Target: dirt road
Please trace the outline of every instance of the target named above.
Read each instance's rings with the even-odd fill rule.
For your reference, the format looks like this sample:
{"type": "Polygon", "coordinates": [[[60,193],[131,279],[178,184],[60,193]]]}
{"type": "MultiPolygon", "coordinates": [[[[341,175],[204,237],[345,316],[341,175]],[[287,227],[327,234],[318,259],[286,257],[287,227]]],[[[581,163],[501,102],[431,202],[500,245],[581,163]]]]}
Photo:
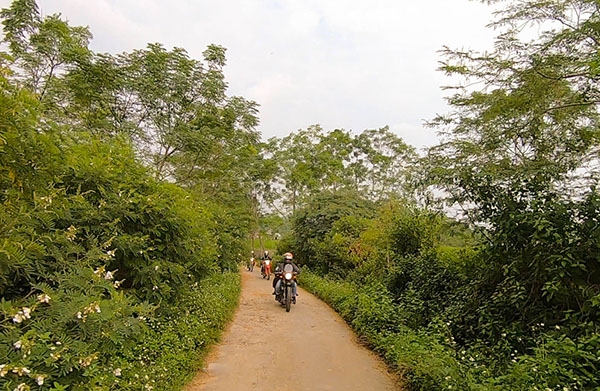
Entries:
{"type": "Polygon", "coordinates": [[[304,290],[299,290],[298,304],[294,305],[288,314],[272,297],[271,281],[262,280],[260,271],[255,269],[253,273],[243,270],[243,285],[240,306],[221,344],[217,346],[209,357],[207,367],[187,386],[186,391],[245,391],[249,390],[280,391],[319,391],[330,390],[359,391],[399,390],[381,362],[369,351],[358,344],[352,332],[342,319],[325,304],[304,290]]]}

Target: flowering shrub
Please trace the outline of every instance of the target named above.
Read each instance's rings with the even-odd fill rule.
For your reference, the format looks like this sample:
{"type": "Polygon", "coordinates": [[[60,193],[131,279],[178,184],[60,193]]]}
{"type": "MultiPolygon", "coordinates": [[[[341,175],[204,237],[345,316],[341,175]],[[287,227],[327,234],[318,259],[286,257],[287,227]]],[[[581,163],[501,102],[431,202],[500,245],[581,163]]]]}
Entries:
{"type": "MultiPolygon", "coordinates": [[[[129,143],[119,139],[99,139],[81,131],[66,130],[41,117],[39,103],[31,93],[12,86],[2,77],[7,70],[0,68],[0,390],[14,391],[41,390],[61,391],[116,390],[173,390],[180,386],[198,364],[202,354],[217,337],[236,304],[240,281],[236,275],[218,273],[228,263],[221,258],[217,225],[212,211],[221,205],[201,201],[199,195],[173,185],[156,181],[138,161],[129,143]]],[[[240,250],[230,243],[229,253],[240,250]]],[[[230,228],[231,233],[224,240],[239,233],[230,228]]]]}
{"type": "Polygon", "coordinates": [[[96,270],[82,268],[56,277],[54,286],[40,283],[28,297],[10,301],[2,301],[0,308],[0,324],[3,332],[0,337],[1,383],[4,389],[46,389],[39,387],[56,383],[74,390],[84,390],[91,386],[109,389],[116,381],[114,355],[118,350],[130,348],[133,336],[141,331],[145,318],[153,311],[151,306],[138,303],[119,289],[110,271],[101,268],[96,270]]]}

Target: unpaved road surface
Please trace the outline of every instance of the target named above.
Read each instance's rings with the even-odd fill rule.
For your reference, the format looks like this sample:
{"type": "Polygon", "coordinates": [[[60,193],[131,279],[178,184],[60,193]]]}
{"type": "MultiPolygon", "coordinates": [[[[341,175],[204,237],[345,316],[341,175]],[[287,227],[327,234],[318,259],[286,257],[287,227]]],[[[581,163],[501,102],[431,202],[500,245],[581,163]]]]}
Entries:
{"type": "Polygon", "coordinates": [[[187,387],[184,391],[245,391],[249,390],[280,391],[320,391],[329,390],[352,391],[385,391],[399,390],[395,380],[386,371],[384,364],[372,353],[357,343],[354,334],[340,317],[325,304],[300,288],[297,302],[288,314],[273,298],[271,281],[262,280],[259,269],[252,273],[242,270],[242,294],[239,308],[221,343],[213,351],[208,359],[207,366],[187,387]]]}

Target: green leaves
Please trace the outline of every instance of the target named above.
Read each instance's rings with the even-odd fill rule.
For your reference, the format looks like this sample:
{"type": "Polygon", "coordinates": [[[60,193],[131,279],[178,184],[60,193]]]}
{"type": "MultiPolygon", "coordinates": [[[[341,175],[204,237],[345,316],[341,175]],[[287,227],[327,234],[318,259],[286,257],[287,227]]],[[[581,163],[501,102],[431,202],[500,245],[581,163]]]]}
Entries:
{"type": "Polygon", "coordinates": [[[71,27],[57,15],[53,15],[42,18],[35,1],[25,0],[18,0],[13,2],[9,8],[3,9],[1,13],[5,32],[4,42],[8,43],[14,62],[15,67],[25,85],[42,101],[48,106],[58,105],[60,91],[56,90],[60,73],[67,71],[79,61],[84,61],[90,54],[87,46],[91,36],[89,29],[82,27],[71,27]]]}
{"type": "Polygon", "coordinates": [[[274,159],[278,169],[274,181],[274,188],[279,190],[279,201],[292,212],[304,204],[309,197],[320,192],[344,190],[359,192],[369,199],[376,200],[398,197],[411,197],[410,190],[411,172],[416,156],[415,149],[407,145],[387,127],[365,131],[356,136],[347,131],[338,129],[325,133],[320,126],[316,125],[304,130],[300,130],[280,139],[271,139],[265,152],[274,159]]]}

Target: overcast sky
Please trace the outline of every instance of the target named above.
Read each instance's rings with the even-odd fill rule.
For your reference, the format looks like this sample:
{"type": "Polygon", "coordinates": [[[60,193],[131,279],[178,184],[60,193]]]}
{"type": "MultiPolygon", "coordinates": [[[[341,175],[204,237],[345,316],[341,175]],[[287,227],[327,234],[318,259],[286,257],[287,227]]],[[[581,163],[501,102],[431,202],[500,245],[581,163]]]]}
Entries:
{"type": "MultiPolygon", "coordinates": [[[[287,0],[37,0],[43,14],[61,13],[73,25],[88,25],[94,36],[91,46],[94,51],[116,53],[144,47],[149,42],[160,42],[169,48],[176,46],[185,48],[193,58],[202,59],[202,52],[208,44],[215,43],[227,48],[226,78],[229,84],[229,95],[238,95],[259,102],[262,138],[286,135],[292,131],[319,123],[327,130],[342,128],[357,132],[386,125],[415,147],[436,143],[434,130],[423,128],[423,121],[447,110],[440,86],[449,83],[444,75],[436,70],[441,56],[437,52],[444,44],[454,48],[487,49],[492,48],[494,32],[484,26],[491,20],[491,9],[477,1],[458,0],[287,0]]],[[[1,7],[9,6],[10,0],[0,0],[1,7]]]]}

